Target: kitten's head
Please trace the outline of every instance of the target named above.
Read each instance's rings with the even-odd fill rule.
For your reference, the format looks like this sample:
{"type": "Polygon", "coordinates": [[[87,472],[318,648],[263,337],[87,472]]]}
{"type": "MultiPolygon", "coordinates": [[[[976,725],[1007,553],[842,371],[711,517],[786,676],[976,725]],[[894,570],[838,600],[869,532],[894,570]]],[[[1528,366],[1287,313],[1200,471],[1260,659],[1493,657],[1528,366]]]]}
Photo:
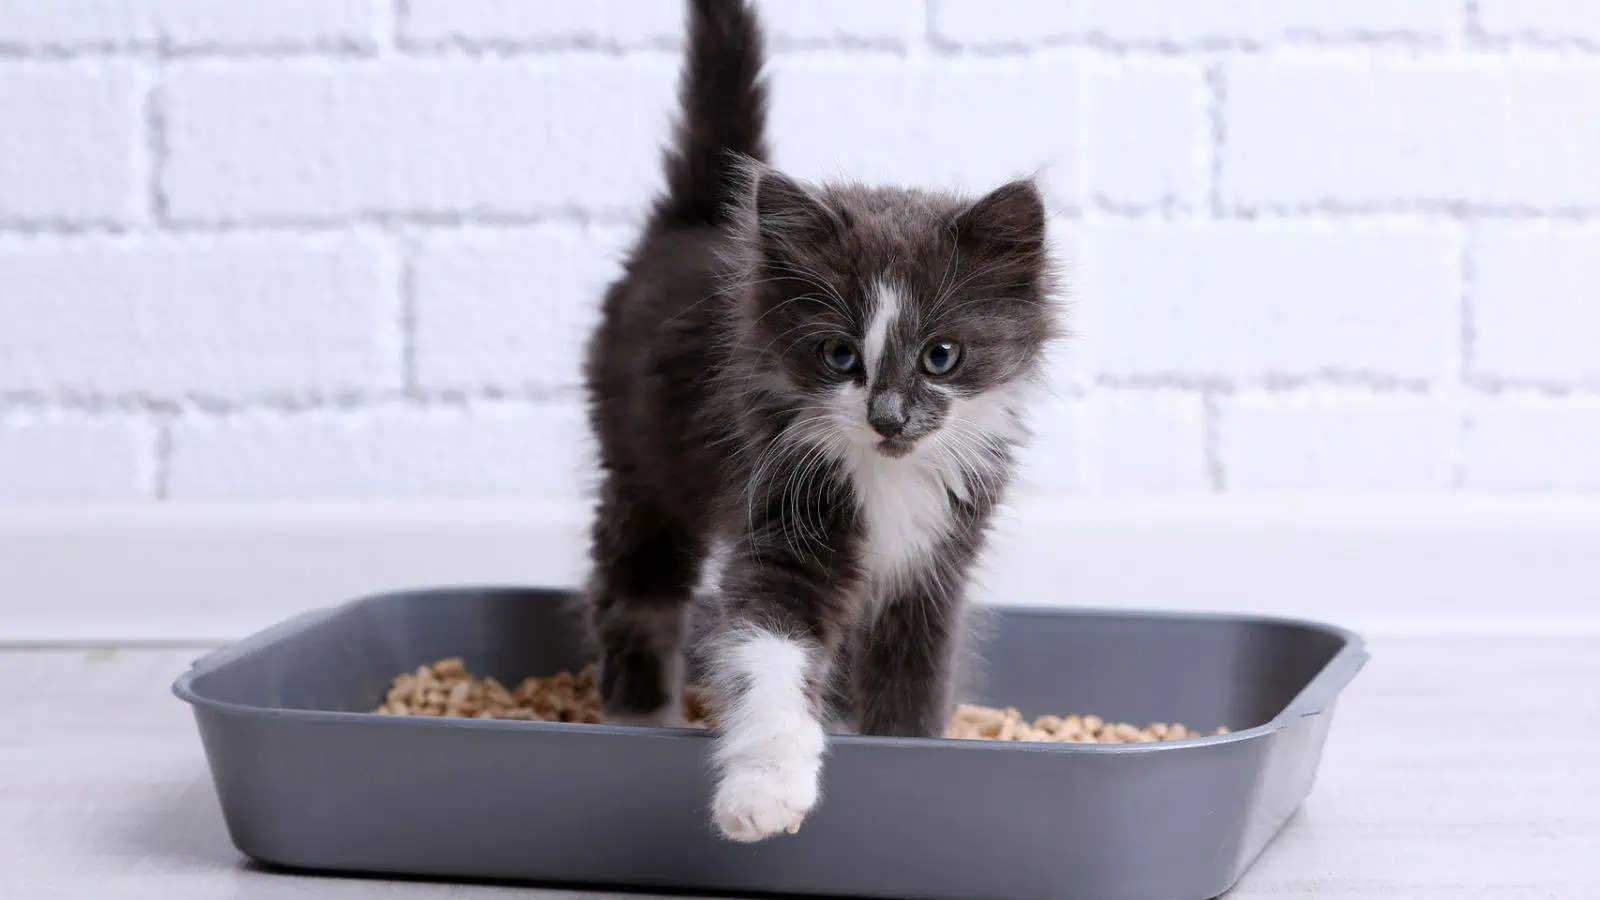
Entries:
{"type": "Polygon", "coordinates": [[[790,393],[804,421],[830,443],[844,442],[894,459],[919,456],[935,448],[982,450],[1017,430],[1015,390],[1038,374],[1045,346],[1057,335],[1043,203],[1032,181],[1011,182],[975,201],[919,191],[852,186],[813,188],[770,170],[755,172],[740,245],[747,277],[743,347],[765,383],[790,393]]]}

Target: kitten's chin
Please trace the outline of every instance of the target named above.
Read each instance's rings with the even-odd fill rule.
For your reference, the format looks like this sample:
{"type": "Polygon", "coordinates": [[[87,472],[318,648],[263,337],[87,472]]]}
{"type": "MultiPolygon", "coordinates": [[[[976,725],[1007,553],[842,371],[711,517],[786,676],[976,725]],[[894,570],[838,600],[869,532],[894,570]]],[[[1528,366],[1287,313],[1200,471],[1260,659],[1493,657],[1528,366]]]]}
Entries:
{"type": "Polygon", "coordinates": [[[896,439],[884,439],[877,442],[875,448],[881,455],[893,459],[901,459],[911,454],[917,445],[913,442],[896,439]]]}

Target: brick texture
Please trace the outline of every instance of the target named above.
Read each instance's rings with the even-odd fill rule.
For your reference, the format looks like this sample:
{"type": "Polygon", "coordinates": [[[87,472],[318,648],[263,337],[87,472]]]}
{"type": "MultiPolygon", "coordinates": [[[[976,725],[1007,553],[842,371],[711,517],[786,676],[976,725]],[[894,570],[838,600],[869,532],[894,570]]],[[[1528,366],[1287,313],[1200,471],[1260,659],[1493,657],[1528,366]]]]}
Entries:
{"type": "Polygon", "coordinates": [[[1592,398],[1564,400],[1536,397],[1487,398],[1469,410],[1463,453],[1467,488],[1490,490],[1547,491],[1571,490],[1600,491],[1600,403],[1592,398]]]}
{"type": "Polygon", "coordinates": [[[1168,375],[1191,379],[1258,382],[1274,378],[1304,378],[1327,373],[1424,380],[1442,376],[1457,349],[1458,327],[1452,319],[1458,295],[1458,252],[1450,234],[1429,226],[1266,226],[1250,223],[1225,225],[1112,225],[1091,230],[1085,237],[1088,283],[1080,302],[1082,342],[1100,374],[1117,377],[1168,375]]]}
{"type": "Polygon", "coordinates": [[[587,485],[585,425],[579,403],[538,406],[490,404],[470,408],[382,409],[350,413],[319,411],[287,415],[247,414],[214,420],[187,419],[175,424],[169,492],[173,498],[237,499],[294,496],[372,497],[442,493],[467,496],[521,495],[576,500],[587,485]]]}
{"type": "MultiPolygon", "coordinates": [[[[773,161],[799,175],[983,192],[1008,178],[1035,174],[1045,186],[1074,338],[1058,349],[1019,491],[1039,494],[1600,489],[1595,445],[1600,363],[1600,6],[1587,0],[1014,0],[756,0],[769,37],[773,161]]],[[[602,292],[659,182],[683,40],[680,0],[85,0],[69,3],[0,0],[0,500],[579,494],[587,436],[577,407],[580,357],[602,292]]]]}
{"type": "Polygon", "coordinates": [[[1477,19],[1484,32],[1494,37],[1527,38],[1545,41],[1579,41],[1600,44],[1600,7],[1588,0],[1477,0],[1477,19]]]}
{"type": "Polygon", "coordinates": [[[681,36],[682,11],[672,3],[640,3],[635,0],[588,0],[576,3],[565,0],[407,0],[401,22],[401,37],[414,45],[459,42],[468,44],[601,45],[627,47],[677,41],[681,36]]]}
{"type": "Polygon", "coordinates": [[[1219,402],[1219,461],[1228,489],[1249,492],[1292,491],[1435,491],[1451,489],[1454,479],[1454,448],[1457,444],[1461,419],[1456,411],[1422,397],[1303,393],[1294,395],[1250,394],[1227,398],[1219,402]]]}
{"type": "Polygon", "coordinates": [[[33,2],[29,0],[0,1],[0,46],[63,49],[165,46],[181,50],[208,49],[373,49],[387,19],[387,0],[251,0],[247,3],[218,3],[213,0],[75,0],[71,3],[33,2]]]}
{"type": "Polygon", "coordinates": [[[1034,404],[1028,421],[1034,437],[1020,458],[1018,489],[1027,492],[1051,492],[1077,489],[1082,486],[1081,433],[1079,425],[1081,401],[1062,397],[1048,397],[1034,404]]]}
{"type": "Polygon", "coordinates": [[[266,394],[396,390],[400,378],[397,312],[386,285],[394,281],[377,249],[349,239],[239,238],[221,242],[105,240],[0,246],[0,357],[0,391],[78,394],[179,396],[193,394],[233,397],[266,394]]]}
{"type": "MultiPolygon", "coordinates": [[[[528,45],[538,47],[587,46],[633,48],[672,45],[681,41],[683,12],[675,3],[622,0],[408,0],[400,31],[405,41],[422,46],[446,43],[489,46],[528,45]]],[[[905,47],[920,36],[923,18],[921,0],[885,0],[863,3],[852,0],[769,0],[761,5],[765,30],[780,48],[790,45],[876,45],[905,47]]]]}
{"type": "Polygon", "coordinates": [[[535,390],[575,390],[580,384],[583,352],[597,316],[596,300],[620,271],[618,261],[624,253],[624,233],[594,233],[553,229],[525,235],[480,234],[430,241],[421,248],[414,263],[416,355],[419,382],[426,387],[481,389],[510,384],[535,390]]]}
{"type": "Polygon", "coordinates": [[[1600,385],[1600,229],[1551,227],[1544,225],[1483,226],[1473,237],[1474,280],[1472,288],[1472,374],[1489,378],[1600,385]]]}
{"type": "Polygon", "coordinates": [[[1090,123],[1080,139],[1087,152],[1078,193],[1090,199],[1120,205],[1171,206],[1194,210],[1206,204],[1209,182],[1207,90],[1201,67],[1193,63],[1165,63],[1099,67],[1088,80],[1086,121],[1090,123]]]}
{"type": "Polygon", "coordinates": [[[945,42],[966,45],[1025,45],[1039,40],[1079,33],[1083,23],[1083,0],[1014,0],[1001,7],[987,0],[930,0],[932,27],[937,38],[945,42]]]}
{"type": "Polygon", "coordinates": [[[97,64],[92,66],[7,68],[0,71],[0,110],[4,110],[5,124],[0,129],[0,219],[126,222],[139,216],[146,188],[141,175],[146,165],[146,146],[141,121],[142,88],[138,72],[123,64],[97,64]]]}
{"type": "Polygon", "coordinates": [[[958,44],[1005,45],[1094,38],[1107,41],[1173,47],[1265,44],[1279,41],[1378,40],[1400,36],[1439,40],[1460,26],[1462,5],[1456,0],[1349,0],[1333,4],[1316,0],[1234,0],[1230,2],[1184,3],[1173,0],[1038,0],[1000,5],[980,0],[932,0],[934,25],[939,38],[958,44]]]}
{"type": "Polygon", "coordinates": [[[666,61],[584,58],[542,63],[431,61],[395,65],[355,64],[350,68],[192,65],[173,73],[167,86],[170,154],[166,183],[175,217],[206,221],[263,218],[316,220],[365,214],[541,213],[574,206],[631,211],[654,189],[674,70],[666,61]]]}
{"type": "Polygon", "coordinates": [[[1198,44],[1261,43],[1288,40],[1319,42],[1333,40],[1359,41],[1404,36],[1441,40],[1460,25],[1462,4],[1455,0],[1342,0],[1332,3],[1321,0],[1234,0],[1230,2],[1184,3],[1171,0],[1085,0],[1081,28],[1121,41],[1162,43],[1177,46],[1198,44]]]}
{"type": "Polygon", "coordinates": [[[1210,488],[1205,447],[1204,407],[1199,395],[1175,392],[1110,392],[1093,397],[1083,405],[1080,429],[1084,467],[1083,481],[1088,490],[1141,493],[1202,491],[1210,488]]]}
{"type": "Polygon", "coordinates": [[[1044,173],[1055,205],[1073,204],[1077,196],[1079,155],[1074,126],[1081,88],[1081,70],[1068,60],[963,60],[949,65],[867,57],[846,68],[827,58],[798,56],[784,59],[775,67],[772,139],[777,163],[798,175],[819,180],[842,175],[872,182],[899,183],[981,192],[1012,178],[1044,173]],[[997,97],[1013,98],[1009,103],[995,103],[997,97]]]}
{"type": "Polygon", "coordinates": [[[1202,396],[1191,392],[1157,391],[1110,391],[1087,397],[1048,397],[1038,403],[1029,421],[1034,438],[1023,454],[1018,489],[1024,492],[1076,491],[1082,493],[1145,493],[1209,491],[1210,485],[1205,443],[1205,416],[1202,396]]]}
{"type": "Polygon", "coordinates": [[[155,427],[150,423],[128,415],[89,417],[69,414],[59,415],[0,417],[0,502],[89,501],[120,501],[150,497],[154,467],[155,427]]]}
{"type": "Polygon", "coordinates": [[[1445,62],[1240,62],[1226,72],[1226,142],[1222,149],[1222,189],[1227,202],[1245,206],[1318,203],[1333,205],[1450,203],[1559,209],[1600,204],[1595,158],[1600,158],[1600,62],[1531,61],[1515,66],[1477,59],[1445,62]]]}
{"type": "Polygon", "coordinates": [[[921,40],[924,28],[923,1],[919,0],[876,0],[867,4],[856,0],[766,0],[760,7],[766,32],[777,40],[780,46],[790,42],[801,44],[835,43],[847,46],[858,43],[905,48],[921,40]]]}

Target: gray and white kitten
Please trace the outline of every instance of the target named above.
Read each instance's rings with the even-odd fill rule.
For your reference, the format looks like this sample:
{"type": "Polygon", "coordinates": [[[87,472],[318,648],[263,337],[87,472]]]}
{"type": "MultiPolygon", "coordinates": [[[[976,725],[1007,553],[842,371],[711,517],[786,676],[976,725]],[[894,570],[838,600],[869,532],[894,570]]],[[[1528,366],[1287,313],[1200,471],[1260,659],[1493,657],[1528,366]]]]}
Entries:
{"type": "Polygon", "coordinates": [[[590,344],[586,374],[591,420],[599,440],[603,480],[593,532],[589,617],[601,657],[600,684],[605,713],[611,721],[668,724],[678,721],[689,605],[712,545],[728,548],[697,652],[717,702],[715,825],[729,838],[749,842],[797,827],[817,802],[826,723],[842,722],[868,735],[932,736],[941,733],[950,705],[968,574],[1025,432],[1020,414],[1056,330],[1043,204],[1031,181],[1012,182],[975,201],[921,190],[800,183],[765,166],[762,38],[753,13],[742,0],[691,0],[681,119],[665,165],[668,191],[656,201],[622,276],[604,297],[602,321],[590,344]]]}

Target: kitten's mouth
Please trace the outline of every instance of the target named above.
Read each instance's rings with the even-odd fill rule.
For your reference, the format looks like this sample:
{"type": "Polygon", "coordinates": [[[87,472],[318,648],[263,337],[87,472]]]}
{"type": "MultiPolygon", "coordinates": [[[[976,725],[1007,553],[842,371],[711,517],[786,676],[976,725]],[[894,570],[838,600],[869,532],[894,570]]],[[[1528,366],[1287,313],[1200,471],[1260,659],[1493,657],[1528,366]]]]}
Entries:
{"type": "Polygon", "coordinates": [[[876,448],[880,453],[894,459],[902,458],[911,453],[915,446],[914,442],[899,438],[886,438],[877,443],[876,448]]]}

